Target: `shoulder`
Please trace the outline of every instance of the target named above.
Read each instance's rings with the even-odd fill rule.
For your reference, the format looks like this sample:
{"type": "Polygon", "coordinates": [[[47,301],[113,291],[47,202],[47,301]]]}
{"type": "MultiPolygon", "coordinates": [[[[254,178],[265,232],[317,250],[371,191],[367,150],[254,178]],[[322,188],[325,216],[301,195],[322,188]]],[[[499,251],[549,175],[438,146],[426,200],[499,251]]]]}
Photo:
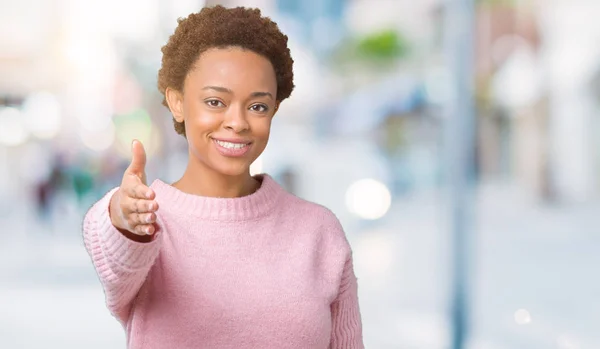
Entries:
{"type": "Polygon", "coordinates": [[[302,247],[299,252],[311,259],[312,265],[319,270],[323,278],[330,285],[334,285],[331,291],[332,300],[338,294],[339,286],[348,262],[352,257],[352,250],[341,223],[335,214],[327,207],[295,196],[288,193],[285,198],[286,205],[282,205],[279,209],[282,214],[280,215],[282,224],[286,225],[294,239],[302,247]]]}
{"type": "Polygon", "coordinates": [[[285,212],[285,216],[292,217],[292,220],[295,221],[299,228],[308,231],[313,232],[319,235],[324,239],[343,248],[348,247],[348,242],[342,225],[335,213],[328,208],[317,203],[300,198],[292,194],[286,192],[283,196],[283,203],[279,208],[285,212]]]}

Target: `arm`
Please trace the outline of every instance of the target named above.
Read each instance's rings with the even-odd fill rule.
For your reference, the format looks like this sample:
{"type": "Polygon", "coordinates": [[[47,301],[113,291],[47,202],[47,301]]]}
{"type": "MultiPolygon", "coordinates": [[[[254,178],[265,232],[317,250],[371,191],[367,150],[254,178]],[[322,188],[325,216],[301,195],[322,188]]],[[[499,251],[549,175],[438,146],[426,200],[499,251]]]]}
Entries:
{"type": "Polygon", "coordinates": [[[364,349],[362,334],[362,325],[357,293],[357,280],[354,273],[351,252],[344,266],[338,295],[331,305],[332,323],[332,331],[330,349],[364,349]]]}
{"type": "Polygon", "coordinates": [[[83,224],[83,234],[85,246],[91,258],[105,292],[107,306],[113,315],[123,324],[127,322],[133,301],[144,281],[159,252],[162,232],[156,231],[151,242],[139,242],[129,239],[112,224],[109,212],[110,199],[118,189],[114,189],[92,207],[85,216],[83,224]]]}

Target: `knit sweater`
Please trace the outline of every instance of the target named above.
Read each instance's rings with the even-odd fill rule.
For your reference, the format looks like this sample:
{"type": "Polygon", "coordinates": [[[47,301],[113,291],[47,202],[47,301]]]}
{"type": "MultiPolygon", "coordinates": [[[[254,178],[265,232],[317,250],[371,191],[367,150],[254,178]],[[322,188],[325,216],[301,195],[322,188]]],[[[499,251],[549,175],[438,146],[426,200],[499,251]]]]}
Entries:
{"type": "Polygon", "coordinates": [[[261,187],[253,194],[238,198],[214,198],[187,194],[160,180],[155,180],[150,187],[155,191],[159,209],[157,213],[157,231],[151,242],[137,242],[128,238],[112,225],[108,210],[110,199],[118,188],[113,189],[92,207],[85,216],[83,227],[84,242],[104,289],[108,309],[122,323],[127,333],[127,348],[212,348],[332,348],[363,348],[362,329],[357,294],[357,282],[353,269],[351,249],[339,221],[332,212],[322,206],[301,199],[287,192],[268,175],[260,175],[261,187]]]}

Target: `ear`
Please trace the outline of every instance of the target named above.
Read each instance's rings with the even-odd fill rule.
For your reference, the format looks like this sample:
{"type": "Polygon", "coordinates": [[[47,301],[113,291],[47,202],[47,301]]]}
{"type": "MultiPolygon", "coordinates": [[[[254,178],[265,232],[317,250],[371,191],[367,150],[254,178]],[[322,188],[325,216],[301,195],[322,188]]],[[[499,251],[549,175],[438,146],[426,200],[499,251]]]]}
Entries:
{"type": "Polygon", "coordinates": [[[276,101],[275,105],[274,110],[273,116],[275,116],[275,115],[279,109],[280,105],[280,101],[276,101]]]}
{"type": "Polygon", "coordinates": [[[169,87],[167,87],[165,91],[165,95],[167,103],[174,117],[177,122],[184,122],[183,105],[183,95],[178,91],[169,87]]]}

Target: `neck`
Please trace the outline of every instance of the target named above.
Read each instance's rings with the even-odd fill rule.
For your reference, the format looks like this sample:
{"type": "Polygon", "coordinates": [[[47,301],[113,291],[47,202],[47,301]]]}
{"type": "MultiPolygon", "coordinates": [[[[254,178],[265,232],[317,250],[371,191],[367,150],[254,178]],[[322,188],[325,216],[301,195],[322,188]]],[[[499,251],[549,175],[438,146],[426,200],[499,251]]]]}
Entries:
{"type": "Polygon", "coordinates": [[[186,193],[200,196],[209,197],[231,198],[247,196],[255,192],[260,185],[256,179],[251,176],[249,170],[244,174],[237,176],[231,176],[225,175],[207,167],[190,156],[187,167],[181,179],[172,184],[172,186],[186,193]]]}

